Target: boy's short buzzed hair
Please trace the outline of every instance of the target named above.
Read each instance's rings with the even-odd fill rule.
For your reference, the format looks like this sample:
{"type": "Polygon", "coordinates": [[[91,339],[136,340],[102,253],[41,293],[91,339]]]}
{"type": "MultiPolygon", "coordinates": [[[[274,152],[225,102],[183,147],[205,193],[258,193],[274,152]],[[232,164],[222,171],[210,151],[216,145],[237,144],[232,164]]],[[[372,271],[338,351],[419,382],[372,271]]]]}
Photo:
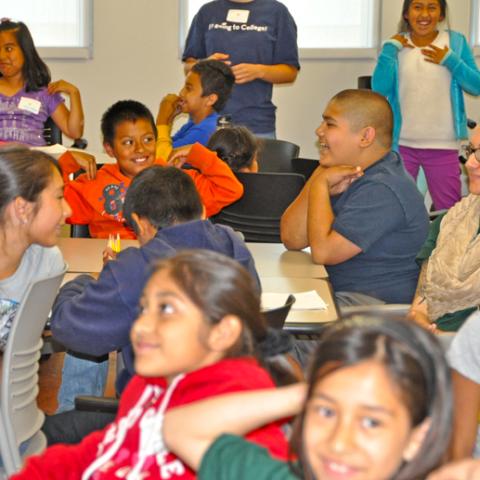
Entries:
{"type": "Polygon", "coordinates": [[[235,81],[235,77],[230,67],[221,61],[215,60],[203,60],[198,62],[192,67],[191,71],[199,75],[202,87],[202,96],[207,96],[211,94],[216,94],[218,98],[212,108],[217,112],[222,110],[226,103],[231,93],[235,81]]]}
{"type": "Polygon", "coordinates": [[[343,115],[347,118],[352,130],[357,131],[365,127],[370,126],[375,129],[377,142],[383,147],[390,149],[392,144],[393,132],[393,111],[387,99],[382,95],[376,92],[365,89],[348,89],[340,92],[331,99],[330,103],[334,103],[340,107],[343,115]]]}
{"type": "Polygon", "coordinates": [[[157,138],[157,132],[155,122],[152,114],[146,106],[140,102],[132,100],[123,100],[115,103],[106,110],[101,119],[101,127],[103,142],[113,146],[116,128],[119,124],[126,121],[135,122],[140,119],[145,119],[151,123],[155,138],[157,138]]]}
{"type": "Polygon", "coordinates": [[[136,213],[139,217],[147,219],[156,229],[166,228],[175,224],[182,223],[202,218],[203,206],[199,194],[191,177],[181,170],[173,167],[152,166],[139,173],[133,180],[126,194],[123,209],[123,213],[128,223],[138,236],[138,228],[131,214],[136,213]]]}

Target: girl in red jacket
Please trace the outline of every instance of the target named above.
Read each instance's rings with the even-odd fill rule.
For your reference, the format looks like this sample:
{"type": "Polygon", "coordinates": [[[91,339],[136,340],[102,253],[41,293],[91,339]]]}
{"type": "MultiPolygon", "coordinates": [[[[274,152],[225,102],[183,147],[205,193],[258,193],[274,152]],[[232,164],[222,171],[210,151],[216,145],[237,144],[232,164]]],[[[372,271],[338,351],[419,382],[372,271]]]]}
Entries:
{"type": "MultiPolygon", "coordinates": [[[[133,377],[122,396],[116,420],[102,431],[91,434],[76,446],[57,445],[50,448],[41,456],[29,458],[24,471],[11,478],[22,479],[102,480],[109,479],[195,479],[194,472],[166,448],[162,436],[162,423],[166,411],[177,406],[225,393],[266,388],[274,385],[269,373],[259,364],[259,349],[265,348],[270,336],[260,312],[260,301],[253,279],[236,261],[210,251],[192,250],[159,262],[145,288],[141,302],[141,313],[131,330],[131,339],[135,353],[135,368],[137,375],[133,377]]],[[[287,444],[278,422],[248,433],[247,438],[268,448],[274,456],[287,458],[287,444]]],[[[285,342],[276,342],[274,355],[289,348],[285,342]]]]}

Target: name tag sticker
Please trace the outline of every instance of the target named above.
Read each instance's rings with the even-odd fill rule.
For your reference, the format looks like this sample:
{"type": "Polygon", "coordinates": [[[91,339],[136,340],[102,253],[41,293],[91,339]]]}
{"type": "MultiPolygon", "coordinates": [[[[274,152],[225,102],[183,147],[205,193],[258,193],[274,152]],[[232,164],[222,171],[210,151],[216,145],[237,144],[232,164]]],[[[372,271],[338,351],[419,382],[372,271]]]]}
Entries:
{"type": "Polygon", "coordinates": [[[239,23],[246,23],[248,20],[250,12],[249,10],[237,9],[229,9],[226,20],[230,22],[239,23]]]}
{"type": "Polygon", "coordinates": [[[20,102],[19,100],[18,107],[19,109],[27,111],[31,113],[37,114],[40,112],[41,106],[41,102],[37,100],[31,98],[25,97],[21,97],[20,102]]]}

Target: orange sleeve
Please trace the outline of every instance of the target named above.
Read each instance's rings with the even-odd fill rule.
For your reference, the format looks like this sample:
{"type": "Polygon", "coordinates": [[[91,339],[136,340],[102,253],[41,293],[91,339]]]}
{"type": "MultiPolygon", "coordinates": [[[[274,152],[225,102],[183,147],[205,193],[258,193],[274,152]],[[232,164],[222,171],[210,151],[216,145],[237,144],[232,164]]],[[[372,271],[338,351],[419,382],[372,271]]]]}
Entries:
{"type": "Polygon", "coordinates": [[[243,194],[243,186],[238,180],[228,165],[220,159],[218,157],[215,152],[210,151],[199,143],[195,143],[192,147],[186,162],[201,171],[185,170],[192,177],[206,210],[207,217],[217,214],[223,208],[239,199],[243,194]]]}
{"type": "Polygon", "coordinates": [[[79,176],[77,179],[73,180],[69,179],[71,174],[77,172],[80,168],[73,156],[69,151],[67,151],[59,157],[58,161],[62,174],[65,185],[64,190],[64,196],[72,211],[72,215],[67,219],[67,223],[72,224],[87,224],[91,223],[94,213],[92,206],[87,202],[82,192],[85,185],[84,175],[79,176]]]}
{"type": "Polygon", "coordinates": [[[62,172],[63,179],[65,184],[67,184],[71,181],[69,177],[71,174],[76,172],[80,170],[80,167],[74,158],[72,154],[68,151],[64,152],[58,159],[59,166],[62,172]]]}
{"type": "Polygon", "coordinates": [[[91,224],[94,216],[94,209],[86,200],[82,192],[83,183],[81,177],[79,179],[66,184],[64,190],[64,195],[65,199],[72,209],[72,215],[67,219],[67,223],[72,224],[91,224]]]}

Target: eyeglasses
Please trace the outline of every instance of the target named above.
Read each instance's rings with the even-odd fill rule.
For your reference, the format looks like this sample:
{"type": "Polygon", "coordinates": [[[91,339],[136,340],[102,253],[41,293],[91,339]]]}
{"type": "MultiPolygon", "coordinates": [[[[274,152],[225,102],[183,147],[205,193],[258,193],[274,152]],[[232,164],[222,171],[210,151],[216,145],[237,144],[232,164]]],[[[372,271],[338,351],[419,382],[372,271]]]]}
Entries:
{"type": "Polygon", "coordinates": [[[461,149],[463,156],[468,160],[469,157],[473,154],[474,154],[476,161],[480,163],[480,147],[474,147],[472,144],[462,145],[461,149]]]}

